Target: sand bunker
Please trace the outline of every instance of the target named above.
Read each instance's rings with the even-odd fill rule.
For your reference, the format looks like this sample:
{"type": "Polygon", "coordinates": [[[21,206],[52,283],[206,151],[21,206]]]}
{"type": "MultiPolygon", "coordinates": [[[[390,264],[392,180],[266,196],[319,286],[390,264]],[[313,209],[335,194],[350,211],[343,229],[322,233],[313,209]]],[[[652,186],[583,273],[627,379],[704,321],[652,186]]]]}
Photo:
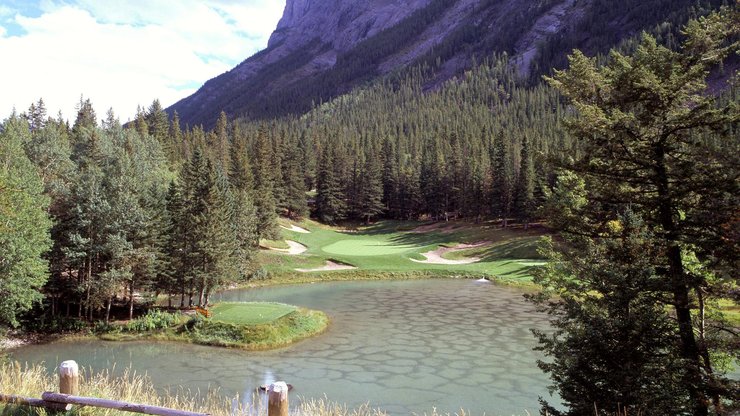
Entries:
{"type": "Polygon", "coordinates": [[[409,259],[417,263],[451,265],[461,265],[479,262],[481,259],[477,257],[473,257],[465,259],[451,260],[443,258],[442,256],[447,253],[468,249],[482,247],[490,244],[489,240],[473,244],[460,244],[454,247],[441,247],[435,250],[420,254],[426,258],[426,260],[409,259]]]}
{"type": "Polygon", "coordinates": [[[287,230],[299,233],[309,234],[310,232],[309,230],[299,227],[295,225],[291,224],[290,227],[286,227],[281,225],[280,227],[287,230]]]}
{"type": "Polygon", "coordinates": [[[342,264],[337,263],[332,261],[327,261],[325,266],[319,268],[309,269],[294,269],[297,271],[306,273],[309,272],[329,271],[342,270],[347,270],[356,269],[356,267],[348,265],[342,264]]]}
{"type": "Polygon", "coordinates": [[[297,242],[290,240],[285,240],[289,247],[290,248],[286,249],[275,248],[269,247],[270,250],[276,251],[290,255],[298,255],[303,253],[307,251],[307,247],[297,242]]]}

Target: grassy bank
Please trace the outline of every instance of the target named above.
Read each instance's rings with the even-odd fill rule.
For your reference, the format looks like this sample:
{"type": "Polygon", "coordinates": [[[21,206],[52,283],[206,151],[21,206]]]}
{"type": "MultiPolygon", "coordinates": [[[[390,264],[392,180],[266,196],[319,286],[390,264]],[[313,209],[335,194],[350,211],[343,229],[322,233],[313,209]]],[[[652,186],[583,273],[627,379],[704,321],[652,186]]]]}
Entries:
{"type": "Polygon", "coordinates": [[[226,303],[214,306],[210,319],[200,316],[189,316],[179,313],[171,313],[156,311],[123,325],[115,325],[98,329],[97,335],[100,339],[112,341],[151,340],[184,342],[205,345],[258,350],[278,348],[321,333],[328,327],[329,319],[323,312],[294,307],[290,305],[263,303],[226,303]]]}

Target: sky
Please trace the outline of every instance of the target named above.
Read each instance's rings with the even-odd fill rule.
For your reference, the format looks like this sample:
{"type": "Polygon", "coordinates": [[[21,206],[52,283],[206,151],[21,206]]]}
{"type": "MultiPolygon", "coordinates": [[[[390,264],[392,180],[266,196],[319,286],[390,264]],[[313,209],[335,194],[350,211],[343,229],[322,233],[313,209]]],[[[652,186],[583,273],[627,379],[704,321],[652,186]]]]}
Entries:
{"type": "Polygon", "coordinates": [[[193,93],[207,80],[227,71],[266,46],[270,34],[275,28],[285,6],[285,0],[0,0],[0,121],[8,117],[14,108],[20,113],[42,98],[51,117],[61,111],[64,118],[73,123],[81,96],[91,101],[100,120],[111,107],[122,122],[133,120],[139,105],[146,109],[156,98],[166,107],[193,93]]]}

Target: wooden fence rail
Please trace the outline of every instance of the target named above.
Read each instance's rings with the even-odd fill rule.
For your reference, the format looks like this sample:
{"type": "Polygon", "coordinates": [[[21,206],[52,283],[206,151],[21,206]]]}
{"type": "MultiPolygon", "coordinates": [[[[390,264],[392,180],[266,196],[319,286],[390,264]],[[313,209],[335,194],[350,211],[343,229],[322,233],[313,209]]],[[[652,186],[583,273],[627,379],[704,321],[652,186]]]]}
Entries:
{"type": "MultiPolygon", "coordinates": [[[[0,402],[33,407],[42,407],[52,410],[67,411],[72,409],[72,405],[87,406],[160,416],[209,416],[209,414],[178,410],[162,407],[98,398],[78,396],[79,388],[79,374],[77,362],[72,361],[65,361],[59,367],[60,393],[44,392],[41,399],[32,398],[10,395],[0,394],[0,402]]],[[[288,416],[288,385],[283,382],[275,382],[267,388],[268,400],[268,416],[288,416]]]]}
{"type": "Polygon", "coordinates": [[[58,393],[48,392],[42,393],[42,400],[46,402],[96,407],[151,415],[164,416],[208,416],[208,413],[202,413],[178,410],[163,407],[132,403],[120,401],[98,398],[76,396],[58,393]]]}
{"type": "Polygon", "coordinates": [[[42,399],[29,398],[20,396],[0,394],[0,402],[3,402],[11,404],[18,405],[36,407],[43,407],[52,410],[64,411],[71,410],[71,405],[61,403],[49,402],[45,401],[42,399]]]}

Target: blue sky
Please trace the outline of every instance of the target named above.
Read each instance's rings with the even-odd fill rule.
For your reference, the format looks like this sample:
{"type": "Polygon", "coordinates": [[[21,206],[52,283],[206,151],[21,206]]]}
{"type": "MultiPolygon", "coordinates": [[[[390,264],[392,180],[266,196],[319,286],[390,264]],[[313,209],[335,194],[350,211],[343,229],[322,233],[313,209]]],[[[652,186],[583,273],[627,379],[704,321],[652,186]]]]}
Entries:
{"type": "Polygon", "coordinates": [[[123,123],[134,117],[137,106],[147,107],[157,97],[165,107],[192,93],[207,80],[226,71],[264,47],[284,8],[285,0],[0,0],[0,120],[6,118],[15,107],[20,113],[42,97],[51,116],[62,110],[64,117],[74,121],[74,108],[81,95],[91,99],[100,118],[112,107],[123,123]]]}

